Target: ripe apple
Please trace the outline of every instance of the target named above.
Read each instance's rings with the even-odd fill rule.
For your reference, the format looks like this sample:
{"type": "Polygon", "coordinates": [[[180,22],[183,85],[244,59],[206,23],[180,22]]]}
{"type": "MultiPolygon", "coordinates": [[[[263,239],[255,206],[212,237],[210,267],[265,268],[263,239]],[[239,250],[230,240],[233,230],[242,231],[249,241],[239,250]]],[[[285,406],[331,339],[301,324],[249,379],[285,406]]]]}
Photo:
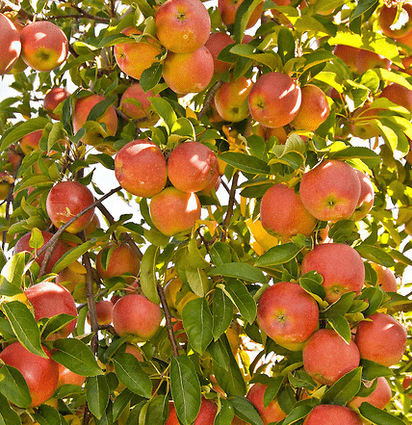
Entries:
{"type": "Polygon", "coordinates": [[[166,184],[167,180],[167,169],[165,156],[157,145],[147,139],[137,139],[127,144],[118,151],[115,158],[115,176],[121,186],[130,193],[139,197],[151,197],[162,191],[166,184]]]}
{"type": "Polygon", "coordinates": [[[343,293],[352,292],[359,294],[363,288],[365,277],[365,270],[362,258],[356,250],[348,245],[339,243],[324,243],[318,245],[306,254],[302,262],[302,274],[305,274],[312,270],[318,271],[323,278],[322,284],[325,289],[326,295],[325,299],[330,303],[337,301],[343,293]]]}
{"type": "MultiPolygon", "coordinates": [[[[53,186],[48,195],[46,201],[46,210],[53,224],[58,228],[65,224],[76,215],[94,203],[94,199],[93,195],[87,187],[76,181],[62,181],[53,186]]],[[[85,213],[65,230],[70,233],[75,234],[85,229],[92,219],[94,215],[94,207],[85,213]]]]}
{"type": "Polygon", "coordinates": [[[352,72],[356,72],[357,70],[357,57],[360,50],[360,49],[352,46],[344,45],[336,45],[334,48],[333,52],[335,56],[339,57],[348,67],[352,72]]]}
{"type": "Polygon", "coordinates": [[[214,64],[212,55],[206,47],[202,46],[193,53],[177,53],[169,52],[164,62],[163,77],[165,81],[171,90],[178,94],[199,93],[207,87],[213,77],[214,69],[214,64]]]}
{"type": "Polygon", "coordinates": [[[32,400],[30,407],[36,407],[42,404],[46,401],[51,398],[57,386],[59,375],[58,363],[51,359],[51,352],[47,347],[43,346],[42,347],[48,357],[47,359],[36,355],[27,350],[20,342],[14,342],[3,350],[0,354],[0,358],[4,363],[17,369],[21,372],[28,386],[32,400]]]}
{"type": "MultiPolygon", "coordinates": [[[[51,273],[52,269],[56,263],[67,250],[67,249],[63,242],[58,241],[56,246],[48,263],[45,269],[45,273],[51,273]]],[[[21,252],[33,252],[34,250],[30,246],[31,231],[22,236],[17,242],[14,249],[14,254],[21,252]]],[[[42,246],[48,242],[52,238],[53,234],[49,232],[45,231],[41,231],[44,242],[42,246]]],[[[46,252],[37,257],[36,261],[40,266],[45,257],[46,252]]]]}
{"type": "Polygon", "coordinates": [[[112,324],[117,334],[121,337],[127,337],[130,342],[141,342],[146,341],[153,337],[159,329],[162,318],[162,311],[158,305],[148,300],[145,296],[138,294],[130,294],[124,296],[117,301],[112,310],[112,324]]]}
{"type": "Polygon", "coordinates": [[[214,62],[214,74],[220,74],[229,70],[233,64],[228,62],[217,59],[218,55],[224,48],[232,44],[234,44],[234,40],[226,33],[222,32],[214,32],[210,34],[210,35],[206,43],[205,42],[205,47],[209,50],[213,58],[214,62]]]}
{"type": "MultiPolygon", "coordinates": [[[[408,391],[412,381],[412,375],[408,375],[406,376],[405,376],[402,382],[402,387],[405,392],[408,391]]],[[[409,390],[409,394],[406,394],[407,397],[411,399],[412,399],[412,393],[411,395],[409,390]]]]}
{"type": "Polygon", "coordinates": [[[326,94],[317,86],[312,84],[308,84],[301,88],[302,100],[298,113],[291,123],[295,128],[308,131],[314,131],[328,118],[330,111],[330,107],[326,94]]]}
{"type": "Polygon", "coordinates": [[[8,73],[13,67],[17,61],[21,52],[21,48],[20,35],[12,21],[3,14],[0,14],[0,32],[2,36],[2,54],[0,60],[0,75],[8,73]]]}
{"type": "Polygon", "coordinates": [[[0,171],[0,200],[5,200],[9,194],[10,189],[12,184],[14,183],[14,179],[11,175],[6,172],[2,171],[0,171]]]}
{"type": "MultiPolygon", "coordinates": [[[[107,300],[101,300],[95,303],[97,319],[98,324],[102,326],[109,325],[111,324],[112,320],[112,314],[113,306],[114,306],[112,302],[107,300]]],[[[88,311],[87,317],[87,321],[90,325],[90,314],[88,311]]]]}
{"type": "Polygon", "coordinates": [[[296,81],[287,75],[279,72],[270,72],[259,77],[249,93],[248,101],[251,114],[254,120],[267,127],[273,128],[280,127],[290,123],[297,115],[301,104],[301,90],[296,81]]]}
{"type": "Polygon", "coordinates": [[[20,139],[19,143],[22,150],[25,155],[29,154],[30,153],[35,150],[39,150],[39,143],[42,136],[43,130],[37,130],[24,136],[20,139]]]}
{"type": "MultiPolygon", "coordinates": [[[[98,123],[105,124],[106,128],[105,130],[102,128],[90,130],[87,133],[82,139],[84,143],[97,147],[102,143],[102,139],[108,136],[113,136],[116,134],[118,126],[118,120],[116,112],[113,106],[109,106],[102,116],[96,120],[98,123]]],[[[79,98],[76,102],[73,115],[73,129],[75,134],[79,131],[82,126],[86,123],[88,115],[94,106],[106,99],[103,95],[91,94],[85,97],[79,98]]]]}
{"type": "Polygon", "coordinates": [[[368,50],[360,49],[360,50],[357,56],[356,61],[357,70],[359,74],[363,74],[365,72],[370,69],[377,68],[381,68],[389,70],[391,66],[391,61],[383,56],[374,52],[368,50]]]}
{"type": "Polygon", "coordinates": [[[352,216],[352,220],[358,221],[364,218],[369,212],[373,208],[375,194],[373,185],[368,175],[365,174],[358,169],[354,169],[359,179],[361,188],[360,195],[357,206],[353,215],[352,216]]]}
{"type": "Polygon", "coordinates": [[[377,108],[372,108],[369,103],[365,103],[362,107],[355,110],[352,117],[352,121],[349,127],[352,134],[356,137],[358,137],[364,140],[370,139],[379,136],[379,132],[370,124],[371,120],[378,118],[378,114],[383,109],[377,108]]]}
{"type": "Polygon", "coordinates": [[[162,45],[171,52],[178,53],[192,53],[197,50],[205,44],[209,37],[211,29],[211,23],[208,11],[200,0],[168,0],[160,6],[155,15],[156,35],[162,45]]]}
{"type": "Polygon", "coordinates": [[[270,137],[276,137],[278,140],[278,144],[283,145],[287,142],[288,135],[284,127],[273,128],[269,128],[264,126],[260,124],[259,123],[256,129],[256,134],[263,138],[266,141],[268,141],[270,137]]]}
{"type": "Polygon", "coordinates": [[[358,324],[355,336],[355,342],[358,347],[362,358],[373,361],[382,365],[389,367],[397,363],[401,360],[406,347],[406,343],[407,333],[403,326],[394,318],[390,315],[383,313],[374,313],[365,320],[358,324]]]}
{"type": "Polygon", "coordinates": [[[60,114],[54,113],[55,110],[59,104],[63,102],[70,96],[70,92],[66,89],[61,87],[53,87],[45,96],[43,102],[43,106],[47,113],[51,118],[56,120],[60,120],[60,114]]]}
{"type": "Polygon", "coordinates": [[[302,349],[305,342],[319,327],[319,309],[315,299],[304,290],[299,284],[290,282],[278,282],[264,291],[258,302],[257,315],[258,322],[263,331],[278,344],[293,351],[298,351],[302,349]]]}
{"type": "Polygon", "coordinates": [[[351,217],[357,207],[361,189],[361,185],[358,177],[354,169],[348,164],[342,161],[334,160],[324,160],[314,168],[308,171],[303,175],[300,186],[300,196],[303,204],[312,215],[319,220],[335,222],[351,217]]]}
{"type": "Polygon", "coordinates": [[[64,32],[56,25],[49,21],[37,21],[27,25],[22,29],[20,34],[21,44],[21,54],[24,61],[32,68],[38,71],[44,71],[48,72],[58,67],[65,61],[68,54],[68,41],[64,32]]]}
{"type": "MultiPolygon", "coordinates": [[[[383,97],[398,105],[402,106],[410,111],[412,110],[412,91],[402,85],[395,83],[390,83],[381,91],[380,97],[383,97]]],[[[412,3],[411,6],[412,9],[412,3]]]]}
{"type": "Polygon", "coordinates": [[[381,287],[385,292],[397,292],[397,282],[395,277],[392,271],[385,267],[375,263],[370,263],[373,269],[377,275],[377,280],[376,285],[381,287]]]}
{"type": "MultiPolygon", "coordinates": [[[[218,9],[220,13],[222,21],[224,25],[229,26],[234,24],[236,16],[237,11],[241,4],[242,4],[243,0],[218,0],[218,9]]],[[[248,21],[246,28],[250,28],[254,26],[257,22],[262,14],[263,10],[263,1],[257,5],[248,21]]]]}
{"type": "MultiPolygon", "coordinates": [[[[140,79],[144,70],[148,68],[153,64],[160,60],[156,57],[162,53],[162,49],[159,43],[153,38],[143,38],[141,41],[137,42],[132,38],[128,41],[120,43],[114,46],[114,53],[116,61],[120,69],[126,74],[138,80],[140,79]]],[[[134,27],[128,27],[121,32],[127,36],[136,35],[142,35],[141,31],[134,27]]]]}
{"type": "Polygon", "coordinates": [[[235,122],[239,122],[247,118],[250,114],[248,103],[248,96],[253,84],[252,80],[242,76],[234,80],[232,79],[228,82],[224,82],[215,95],[215,104],[218,114],[226,121],[235,122]]]}
{"type": "Polygon", "coordinates": [[[133,120],[137,120],[140,127],[148,128],[155,125],[159,119],[159,115],[155,112],[149,99],[151,97],[160,97],[159,93],[155,96],[151,90],[144,92],[144,91],[138,82],[128,87],[123,94],[120,101],[120,109],[125,115],[133,120]]]}
{"type": "MultiPolygon", "coordinates": [[[[63,286],[53,282],[43,281],[27,288],[24,292],[33,307],[35,319],[37,321],[45,317],[50,318],[58,314],[67,314],[77,317],[77,310],[75,302],[70,292],[63,286]]],[[[54,340],[60,338],[65,338],[72,333],[76,326],[77,320],[76,318],[70,322],[47,338],[49,340],[54,340]]]]}
{"type": "Polygon", "coordinates": [[[182,289],[182,281],[177,277],[173,277],[166,285],[164,289],[167,304],[172,314],[176,317],[181,318],[183,308],[190,300],[194,299],[199,298],[197,295],[190,291],[184,292],[182,289]]]}
{"type": "MultiPolygon", "coordinates": [[[[365,397],[356,396],[348,403],[348,407],[355,408],[359,408],[363,402],[367,402],[380,409],[384,409],[388,405],[392,398],[392,392],[389,384],[385,377],[377,377],[377,386],[375,390],[369,395],[365,397]]],[[[373,384],[373,380],[370,382],[364,384],[369,387],[373,384]]]]}
{"type": "Polygon", "coordinates": [[[268,385],[260,383],[256,383],[251,386],[247,394],[247,397],[249,400],[255,407],[258,411],[264,425],[268,425],[270,423],[280,421],[284,419],[288,415],[281,409],[277,400],[272,400],[267,407],[264,406],[263,397],[268,385]]]}
{"type": "Polygon", "coordinates": [[[348,345],[334,329],[321,329],[317,331],[308,339],[303,348],[303,365],[305,370],[313,379],[321,384],[332,385],[344,375],[359,366],[360,360],[360,354],[357,346],[352,340],[348,345]]]}
{"type": "Polygon", "coordinates": [[[126,284],[132,284],[136,278],[140,269],[140,260],[130,246],[126,244],[114,245],[116,244],[109,244],[100,251],[99,252],[96,257],[96,269],[101,279],[108,279],[125,275],[126,284]],[[104,264],[102,263],[103,255],[108,256],[104,264]]]}
{"type": "Polygon", "coordinates": [[[379,12],[378,19],[378,23],[382,32],[387,36],[393,39],[397,39],[406,35],[412,31],[412,4],[407,2],[403,2],[399,16],[398,13],[398,9],[397,4],[383,5],[379,12]],[[398,16],[398,19],[395,18],[398,16]]]}
{"type": "MultiPolygon", "coordinates": [[[[213,425],[217,412],[217,407],[215,403],[211,400],[206,399],[202,397],[200,409],[198,414],[193,424],[194,425],[213,425]]],[[[178,420],[177,415],[174,404],[170,402],[169,407],[169,415],[165,425],[179,425],[180,423],[178,420]]]]}
{"type": "Polygon", "coordinates": [[[313,408],[303,423],[303,425],[329,425],[335,423],[341,425],[362,425],[363,423],[359,415],[353,410],[347,407],[338,405],[332,405],[322,404],[313,408]]]}
{"type": "Polygon", "coordinates": [[[133,355],[138,361],[142,362],[144,361],[142,353],[139,347],[136,345],[129,343],[127,343],[126,346],[125,352],[133,355]]]}
{"type": "Polygon", "coordinates": [[[174,148],[169,157],[167,163],[167,167],[168,177],[173,186],[177,189],[183,192],[197,192],[211,186],[215,185],[219,176],[219,165],[215,153],[205,145],[199,142],[191,141],[187,141],[174,148]]]}
{"type": "Polygon", "coordinates": [[[57,388],[61,387],[63,385],[73,385],[82,386],[86,379],[86,377],[75,373],[61,364],[58,364],[59,376],[58,382],[57,384],[57,388]]]}
{"type": "Polygon", "coordinates": [[[298,194],[291,188],[283,184],[276,184],[267,190],[263,196],[260,207],[260,216],[263,227],[269,232],[280,236],[285,239],[298,234],[309,236],[315,228],[317,221],[305,208],[298,194]]]}

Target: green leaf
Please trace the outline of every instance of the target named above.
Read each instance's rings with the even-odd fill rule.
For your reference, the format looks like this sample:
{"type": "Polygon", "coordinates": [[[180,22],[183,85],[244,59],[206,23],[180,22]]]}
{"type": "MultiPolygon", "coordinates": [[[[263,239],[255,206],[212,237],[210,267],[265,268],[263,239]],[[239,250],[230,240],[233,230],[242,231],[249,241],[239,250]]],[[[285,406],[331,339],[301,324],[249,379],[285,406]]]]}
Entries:
{"type": "Polygon", "coordinates": [[[210,264],[205,259],[198,248],[196,238],[192,236],[189,241],[188,246],[188,255],[187,259],[190,266],[196,269],[204,269],[210,266],[210,264]]]}
{"type": "Polygon", "coordinates": [[[255,265],[259,267],[267,267],[286,263],[294,258],[301,252],[304,247],[301,247],[291,242],[286,243],[272,247],[265,253],[260,256],[256,262],[255,265]]]}
{"type": "Polygon", "coordinates": [[[362,416],[370,421],[374,424],[379,425],[406,425],[406,423],[399,418],[395,416],[384,410],[378,408],[364,401],[359,408],[360,412],[362,416]]]}
{"type": "Polygon", "coordinates": [[[188,356],[184,354],[172,359],[170,369],[170,380],[172,397],[174,401],[177,416],[182,425],[191,425],[195,420],[200,410],[201,398],[200,384],[194,365],[188,356]]]}
{"type": "Polygon", "coordinates": [[[73,338],[67,338],[65,339],[58,339],[54,341],[53,347],[56,351],[52,355],[52,359],[65,366],[73,372],[83,376],[90,377],[103,374],[103,373],[96,360],[90,348],[81,340],[73,338]]]}
{"type": "Polygon", "coordinates": [[[239,262],[233,262],[229,263],[226,263],[216,267],[216,268],[210,270],[208,274],[211,276],[223,276],[237,278],[248,281],[266,284],[267,280],[265,276],[261,270],[247,263],[239,262]]]}
{"type": "Polygon", "coordinates": [[[181,117],[177,119],[177,120],[173,125],[171,129],[171,133],[179,135],[183,137],[188,137],[192,139],[195,139],[196,135],[195,133],[195,129],[192,123],[188,118],[184,117],[181,117]]]}
{"type": "Polygon", "coordinates": [[[256,174],[270,174],[270,168],[268,164],[264,161],[258,158],[248,155],[244,153],[236,152],[225,152],[219,156],[223,161],[231,165],[235,168],[247,173],[256,174]]]}
{"type": "Polygon", "coordinates": [[[40,332],[36,321],[32,313],[25,304],[19,301],[2,302],[2,308],[11,325],[14,332],[17,338],[24,347],[32,353],[41,357],[48,358],[42,347],[41,343],[40,332]]]}
{"type": "Polygon", "coordinates": [[[230,362],[230,356],[227,350],[227,339],[226,335],[222,335],[217,341],[211,343],[208,347],[208,351],[214,363],[227,370],[228,366],[230,362]]]}
{"type": "Polygon", "coordinates": [[[237,416],[242,419],[248,423],[252,425],[264,425],[264,424],[257,410],[251,402],[246,398],[237,396],[237,397],[228,398],[233,407],[237,416]]]}
{"type": "Polygon", "coordinates": [[[1,423],[5,425],[21,425],[21,421],[19,416],[16,411],[11,408],[9,400],[2,394],[0,392],[0,423],[1,423]]]}
{"type": "Polygon", "coordinates": [[[24,274],[25,264],[25,252],[21,252],[12,256],[2,269],[1,273],[3,278],[7,281],[6,287],[3,287],[3,283],[0,283],[0,290],[3,290],[7,293],[1,293],[1,295],[8,296],[13,296],[22,293],[21,287],[24,274]],[[13,285],[8,288],[8,284],[13,285]]]}
{"type": "Polygon", "coordinates": [[[253,46],[242,44],[237,44],[230,48],[229,52],[236,55],[253,60],[253,61],[267,66],[271,70],[280,69],[282,65],[281,59],[278,54],[272,51],[260,52],[256,52],[253,46]]]}
{"type": "Polygon", "coordinates": [[[98,419],[102,417],[108,405],[110,396],[110,389],[108,384],[106,375],[100,375],[87,378],[85,387],[86,391],[86,398],[90,412],[98,419]]]}
{"type": "Polygon", "coordinates": [[[376,6],[379,2],[379,0],[360,0],[352,14],[351,19],[352,21],[361,16],[365,14],[370,10],[376,7],[376,6]]]}
{"type": "Polygon", "coordinates": [[[214,425],[226,425],[232,423],[232,421],[234,417],[234,409],[231,403],[227,400],[221,397],[220,402],[220,408],[217,415],[216,416],[214,421],[214,425]]]}
{"type": "Polygon", "coordinates": [[[220,287],[216,287],[213,293],[212,307],[213,319],[213,329],[212,333],[215,341],[219,339],[222,334],[227,330],[230,325],[231,321],[233,317],[234,308],[233,304],[231,300],[224,292],[220,287]]]}
{"type": "Polygon", "coordinates": [[[53,267],[53,273],[58,273],[71,264],[91,249],[95,244],[95,242],[89,241],[84,243],[71,249],[62,255],[53,267]]]}
{"type": "Polygon", "coordinates": [[[355,247],[355,248],[362,257],[370,261],[377,263],[386,267],[391,267],[395,265],[393,258],[387,253],[383,250],[374,246],[363,243],[355,247]]]}
{"type": "Polygon", "coordinates": [[[282,386],[284,380],[284,376],[279,376],[271,378],[266,389],[264,393],[263,402],[264,407],[266,408],[277,396],[282,386]]]}
{"type": "Polygon", "coordinates": [[[71,315],[61,313],[63,314],[58,314],[47,319],[43,318],[42,323],[45,319],[45,324],[41,331],[41,339],[47,339],[51,335],[56,332],[60,330],[69,323],[76,319],[76,316],[71,315]]]}
{"type": "Polygon", "coordinates": [[[209,281],[206,272],[200,268],[196,269],[191,267],[186,267],[185,272],[188,283],[191,289],[194,293],[200,297],[205,296],[209,289],[209,281]]]}
{"type": "Polygon", "coordinates": [[[337,315],[327,319],[328,324],[338,333],[347,344],[350,344],[351,340],[351,329],[349,324],[347,320],[344,316],[340,315],[337,315]]]}
{"type": "Polygon", "coordinates": [[[257,311],[257,307],[256,303],[254,299],[247,289],[245,285],[240,281],[236,279],[230,279],[222,288],[231,299],[234,304],[238,309],[241,315],[246,319],[248,323],[253,323],[256,317],[257,311]]]}
{"type": "Polygon", "coordinates": [[[151,399],[147,405],[145,417],[144,425],[163,424],[166,422],[168,415],[168,399],[165,395],[161,394],[151,399]]]}
{"type": "Polygon", "coordinates": [[[28,408],[32,402],[32,399],[26,382],[23,376],[19,370],[11,366],[3,365],[0,370],[0,394],[4,395],[10,402],[22,408],[28,408]]]}
{"type": "Polygon", "coordinates": [[[315,397],[310,399],[297,402],[293,409],[284,420],[281,425],[290,425],[299,423],[300,425],[302,419],[306,417],[311,410],[317,405],[319,404],[319,400],[315,397]]]}
{"type": "Polygon", "coordinates": [[[139,362],[136,357],[129,353],[116,353],[116,355],[111,359],[114,364],[117,377],[129,390],[145,398],[150,398],[151,394],[151,382],[149,377],[143,370],[139,362]]]}
{"type": "Polygon", "coordinates": [[[213,327],[213,318],[206,299],[204,298],[198,298],[187,302],[182,311],[183,325],[189,339],[191,345],[195,351],[202,355],[210,343],[213,339],[213,335],[212,331],[213,327]]]}
{"type": "Polygon", "coordinates": [[[170,133],[174,125],[177,120],[176,114],[173,108],[168,101],[162,98],[156,97],[150,97],[149,99],[154,109],[158,114],[164,121],[170,133]]]}
{"type": "Polygon", "coordinates": [[[101,118],[108,108],[118,100],[117,96],[113,95],[101,101],[94,106],[93,107],[90,111],[87,117],[86,121],[98,121],[99,118],[101,118]]]}
{"type": "Polygon", "coordinates": [[[262,0],[244,0],[239,6],[236,12],[234,27],[234,37],[237,43],[241,43],[245,33],[249,20],[255,9],[258,5],[262,3],[262,0]]]}
{"type": "Polygon", "coordinates": [[[143,255],[140,266],[140,284],[144,295],[152,302],[159,305],[160,301],[159,296],[157,290],[156,267],[156,258],[159,252],[159,247],[154,245],[149,245],[143,255]]]}
{"type": "Polygon", "coordinates": [[[352,305],[353,302],[356,295],[354,292],[345,293],[341,295],[341,296],[338,300],[322,311],[322,316],[326,318],[331,318],[338,315],[343,315],[347,313],[352,305]]]}
{"type": "Polygon", "coordinates": [[[368,167],[372,168],[380,164],[381,160],[380,156],[377,153],[370,149],[365,147],[360,147],[353,146],[349,147],[346,147],[338,151],[333,152],[328,157],[332,159],[346,160],[351,159],[358,158],[364,162],[368,167]]]}
{"type": "Polygon", "coordinates": [[[144,70],[139,81],[142,88],[145,92],[147,92],[155,87],[159,82],[162,76],[163,68],[163,64],[160,62],[154,62],[150,67],[144,70]]]}
{"type": "Polygon", "coordinates": [[[365,317],[371,315],[377,311],[380,307],[384,299],[384,293],[380,287],[368,287],[364,288],[358,298],[365,300],[369,305],[367,309],[363,313],[365,317]]]}
{"type": "Polygon", "coordinates": [[[295,40],[294,36],[291,31],[291,30],[284,26],[281,26],[278,35],[278,52],[282,60],[283,64],[284,64],[295,56],[295,40]]]}
{"type": "Polygon", "coordinates": [[[34,420],[40,424],[38,425],[62,425],[65,423],[57,410],[51,406],[44,404],[39,406],[37,410],[33,415],[34,420]]]}
{"type": "Polygon", "coordinates": [[[322,403],[327,404],[341,405],[345,405],[357,394],[361,387],[362,369],[363,368],[359,367],[347,373],[336,382],[329,388],[327,390],[322,398],[322,403]]]}
{"type": "Polygon", "coordinates": [[[361,365],[363,369],[362,378],[367,381],[371,381],[378,377],[383,376],[392,376],[393,374],[392,370],[389,368],[372,361],[365,359],[361,359],[361,365]]]}

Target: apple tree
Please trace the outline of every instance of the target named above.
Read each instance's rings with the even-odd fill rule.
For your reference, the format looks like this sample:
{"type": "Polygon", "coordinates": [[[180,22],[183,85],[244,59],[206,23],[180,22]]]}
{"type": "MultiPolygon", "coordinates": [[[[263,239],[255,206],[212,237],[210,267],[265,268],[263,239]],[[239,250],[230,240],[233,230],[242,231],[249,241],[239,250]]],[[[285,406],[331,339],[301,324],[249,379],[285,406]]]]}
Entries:
{"type": "Polygon", "coordinates": [[[412,391],[411,312],[412,156],[412,4],[399,0],[220,0],[216,1],[184,0],[85,0],[81,2],[8,0],[0,1],[0,222],[2,237],[0,296],[0,420],[7,424],[198,424],[359,424],[394,425],[410,423],[412,391]]]}

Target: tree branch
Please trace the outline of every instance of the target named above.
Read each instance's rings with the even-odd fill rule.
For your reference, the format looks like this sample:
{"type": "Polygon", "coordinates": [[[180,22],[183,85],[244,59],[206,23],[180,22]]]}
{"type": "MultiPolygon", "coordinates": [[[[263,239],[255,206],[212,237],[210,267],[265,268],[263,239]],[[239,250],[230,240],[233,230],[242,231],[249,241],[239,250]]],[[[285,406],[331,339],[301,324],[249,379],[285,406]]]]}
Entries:
{"type": "Polygon", "coordinates": [[[166,324],[168,335],[172,348],[174,357],[178,357],[179,353],[178,352],[178,345],[174,334],[170,311],[168,307],[165,295],[163,286],[158,283],[157,286],[157,290],[160,298],[163,311],[165,315],[166,324]]]}
{"type": "Polygon", "coordinates": [[[232,184],[230,192],[229,197],[228,205],[225,217],[223,223],[222,228],[223,226],[223,232],[221,235],[221,240],[223,243],[226,239],[227,235],[227,229],[229,226],[230,220],[232,215],[235,202],[235,194],[236,192],[239,175],[239,170],[236,170],[233,176],[232,180],[232,184]]]}
{"type": "Polygon", "coordinates": [[[210,108],[214,97],[216,93],[222,85],[224,81],[220,80],[215,83],[215,84],[210,90],[207,95],[206,97],[202,108],[197,115],[199,121],[204,115],[205,115],[210,108]]]}

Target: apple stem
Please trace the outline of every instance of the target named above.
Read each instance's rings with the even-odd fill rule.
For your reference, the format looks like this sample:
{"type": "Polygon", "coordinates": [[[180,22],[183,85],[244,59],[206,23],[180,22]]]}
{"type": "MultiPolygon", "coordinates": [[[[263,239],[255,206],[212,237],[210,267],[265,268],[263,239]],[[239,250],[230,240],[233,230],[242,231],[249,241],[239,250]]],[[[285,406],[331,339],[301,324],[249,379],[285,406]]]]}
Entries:
{"type": "Polygon", "coordinates": [[[237,186],[239,175],[239,170],[236,170],[233,176],[232,181],[232,185],[230,190],[229,197],[228,205],[225,217],[222,225],[223,231],[221,235],[221,240],[223,243],[226,239],[227,235],[227,229],[229,225],[230,221],[232,215],[235,202],[235,197],[237,186]]]}

